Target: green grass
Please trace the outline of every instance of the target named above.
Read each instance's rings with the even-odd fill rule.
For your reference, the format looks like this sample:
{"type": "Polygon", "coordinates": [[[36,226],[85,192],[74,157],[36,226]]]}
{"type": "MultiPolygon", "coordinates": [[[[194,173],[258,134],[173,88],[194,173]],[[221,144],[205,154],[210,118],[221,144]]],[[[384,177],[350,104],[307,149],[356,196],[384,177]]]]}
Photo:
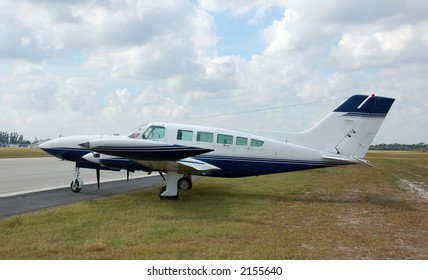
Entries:
{"type": "Polygon", "coordinates": [[[226,179],[204,178],[196,180],[191,191],[181,192],[179,201],[161,201],[158,197],[158,188],[50,209],[31,214],[13,217],[0,222],[0,259],[428,259],[428,200],[402,182],[412,182],[428,191],[428,155],[424,153],[377,153],[370,153],[368,158],[376,168],[361,165],[238,179],[226,179]]]}
{"type": "Polygon", "coordinates": [[[38,148],[0,148],[0,159],[3,158],[23,158],[42,157],[50,157],[50,155],[42,150],[38,148]]]}

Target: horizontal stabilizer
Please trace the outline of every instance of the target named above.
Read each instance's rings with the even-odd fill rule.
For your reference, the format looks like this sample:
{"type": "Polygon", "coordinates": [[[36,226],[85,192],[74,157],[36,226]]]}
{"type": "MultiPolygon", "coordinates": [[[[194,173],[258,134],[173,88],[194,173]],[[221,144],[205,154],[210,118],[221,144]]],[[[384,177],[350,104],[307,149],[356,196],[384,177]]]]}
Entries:
{"type": "Polygon", "coordinates": [[[374,167],[374,165],[373,165],[367,160],[353,156],[351,157],[357,160],[362,163],[366,164],[372,167],[374,167]]]}
{"type": "Polygon", "coordinates": [[[323,160],[324,159],[336,161],[340,161],[350,163],[357,163],[357,161],[353,160],[353,158],[348,157],[344,156],[326,155],[327,156],[322,156],[323,160]]]}
{"type": "Polygon", "coordinates": [[[358,163],[360,162],[368,165],[373,167],[373,165],[369,163],[369,161],[353,156],[349,157],[336,155],[327,155],[322,157],[324,159],[330,160],[339,161],[350,163],[358,163]]]}

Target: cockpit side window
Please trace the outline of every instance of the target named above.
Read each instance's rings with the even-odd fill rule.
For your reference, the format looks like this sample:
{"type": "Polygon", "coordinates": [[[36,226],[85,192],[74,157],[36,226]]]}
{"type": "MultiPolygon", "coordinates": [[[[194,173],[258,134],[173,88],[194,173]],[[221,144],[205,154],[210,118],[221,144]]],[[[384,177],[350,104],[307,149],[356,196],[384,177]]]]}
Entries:
{"type": "Polygon", "coordinates": [[[130,138],[132,138],[136,139],[140,138],[140,136],[141,132],[139,130],[138,132],[134,132],[127,136],[130,138]]]}
{"type": "Polygon", "coordinates": [[[165,128],[160,126],[150,126],[144,133],[142,137],[144,139],[159,139],[164,138],[165,134],[165,128]]]}

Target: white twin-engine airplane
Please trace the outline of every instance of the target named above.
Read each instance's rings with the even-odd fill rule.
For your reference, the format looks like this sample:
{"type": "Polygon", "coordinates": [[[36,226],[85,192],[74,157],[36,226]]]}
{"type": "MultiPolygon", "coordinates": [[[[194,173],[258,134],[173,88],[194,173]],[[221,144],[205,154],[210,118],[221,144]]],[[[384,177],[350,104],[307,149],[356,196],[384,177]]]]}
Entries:
{"type": "Polygon", "coordinates": [[[163,177],[162,172],[167,173],[166,186],[160,191],[160,199],[178,199],[178,189],[192,189],[192,175],[223,177],[244,177],[353,164],[362,162],[368,164],[363,158],[395,99],[370,95],[353,95],[316,125],[307,131],[295,133],[259,131],[251,134],[212,127],[197,126],[165,122],[161,123],[152,123],[138,129],[127,136],[84,136],[64,137],[51,140],[39,146],[46,152],[60,159],[76,162],[75,174],[71,186],[72,192],[80,192],[84,182],[79,178],[79,168],[91,168],[96,170],[98,186],[100,181],[100,170],[126,170],[129,178],[129,173],[140,169],[147,172],[158,171],[163,177]]]}

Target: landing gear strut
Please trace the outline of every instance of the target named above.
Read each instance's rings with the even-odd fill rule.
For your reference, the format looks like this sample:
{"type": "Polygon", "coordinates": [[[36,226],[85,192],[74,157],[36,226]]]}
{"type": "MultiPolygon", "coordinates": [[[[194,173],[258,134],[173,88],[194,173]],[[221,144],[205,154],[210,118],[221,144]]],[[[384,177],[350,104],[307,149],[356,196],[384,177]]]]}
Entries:
{"type": "Polygon", "coordinates": [[[179,196],[177,183],[179,175],[177,172],[169,171],[171,172],[167,172],[167,176],[166,180],[167,184],[165,187],[161,189],[160,196],[161,199],[166,199],[177,200],[179,196]]]}
{"type": "Polygon", "coordinates": [[[71,182],[70,187],[72,191],[73,192],[77,193],[80,192],[82,187],[83,187],[84,183],[82,179],[80,177],[80,171],[79,167],[75,167],[74,175],[74,179],[71,182]]]}
{"type": "Polygon", "coordinates": [[[181,178],[178,177],[182,176],[176,172],[169,171],[168,173],[167,171],[167,180],[166,178],[167,185],[161,189],[160,193],[159,195],[161,199],[165,199],[176,200],[179,198],[179,194],[178,189],[179,188],[183,190],[190,190],[192,187],[192,182],[190,177],[185,176],[181,178]]]}

